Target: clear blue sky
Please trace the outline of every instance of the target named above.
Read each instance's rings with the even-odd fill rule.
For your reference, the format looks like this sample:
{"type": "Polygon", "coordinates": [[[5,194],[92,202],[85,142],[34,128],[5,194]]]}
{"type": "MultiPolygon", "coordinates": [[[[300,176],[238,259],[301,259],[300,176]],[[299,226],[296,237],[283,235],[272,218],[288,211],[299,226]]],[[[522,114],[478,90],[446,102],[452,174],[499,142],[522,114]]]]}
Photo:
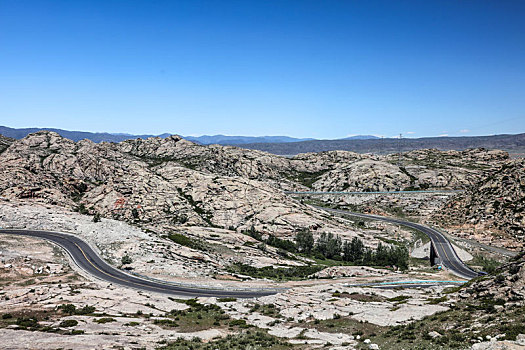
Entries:
{"type": "Polygon", "coordinates": [[[430,1],[275,0],[203,1],[111,1],[50,1],[0,0],[0,124],[12,127],[53,127],[74,130],[140,133],[177,133],[185,135],[217,134],[240,135],[286,135],[299,137],[338,138],[353,134],[372,134],[390,136],[402,133],[407,137],[450,135],[471,135],[525,132],[525,1],[442,0],[430,1]]]}

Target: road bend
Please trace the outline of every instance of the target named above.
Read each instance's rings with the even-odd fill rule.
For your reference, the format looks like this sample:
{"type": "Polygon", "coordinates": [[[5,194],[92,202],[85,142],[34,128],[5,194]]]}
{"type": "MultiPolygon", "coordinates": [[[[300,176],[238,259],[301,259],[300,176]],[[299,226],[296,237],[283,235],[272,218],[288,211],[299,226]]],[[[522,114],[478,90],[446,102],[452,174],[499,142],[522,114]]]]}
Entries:
{"type": "Polygon", "coordinates": [[[107,263],[84,241],[78,237],[70,234],[57,232],[34,230],[14,230],[0,229],[0,233],[21,236],[26,236],[43,239],[54,243],[63,248],[70,256],[77,266],[92,276],[110,283],[140,290],[167,294],[185,297],[225,297],[248,298],[259,297],[274,294],[280,291],[276,289],[236,290],[205,288],[178,285],[168,282],[150,280],[131,275],[112,266],[107,263]]]}
{"type": "Polygon", "coordinates": [[[471,279],[482,275],[481,273],[473,270],[464,263],[458,256],[451,243],[442,233],[437,230],[427,226],[395,218],[353,212],[344,210],[327,208],[318,206],[314,206],[315,208],[330,212],[373,220],[378,220],[401,225],[407,227],[417,230],[427,235],[431,240],[438,256],[441,260],[443,266],[459,277],[467,279],[471,279]]]}

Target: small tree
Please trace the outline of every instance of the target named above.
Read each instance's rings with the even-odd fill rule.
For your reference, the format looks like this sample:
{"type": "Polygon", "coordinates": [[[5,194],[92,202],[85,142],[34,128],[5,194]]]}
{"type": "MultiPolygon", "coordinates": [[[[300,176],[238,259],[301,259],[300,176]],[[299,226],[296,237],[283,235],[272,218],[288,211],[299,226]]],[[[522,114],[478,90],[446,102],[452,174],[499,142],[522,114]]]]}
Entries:
{"type": "Polygon", "coordinates": [[[358,262],[362,261],[364,253],[364,245],[362,241],[357,237],[355,237],[350,241],[352,242],[345,242],[345,243],[343,247],[343,252],[344,260],[347,261],[354,262],[358,262]]]}
{"type": "Polygon", "coordinates": [[[127,255],[126,255],[122,257],[121,261],[123,265],[130,264],[132,263],[132,258],[127,255]]]}
{"type": "Polygon", "coordinates": [[[301,252],[308,254],[312,251],[314,244],[314,240],[313,235],[309,230],[305,230],[297,233],[296,238],[296,246],[298,251],[301,252]]]}
{"type": "Polygon", "coordinates": [[[76,310],[76,306],[72,304],[63,304],[59,306],[59,310],[60,309],[65,313],[66,313],[70,315],[74,314],[76,310]]]}
{"type": "Polygon", "coordinates": [[[339,236],[335,236],[331,233],[326,234],[328,233],[322,232],[318,240],[316,245],[316,249],[326,258],[330,259],[335,257],[340,258],[340,256],[342,245],[341,239],[339,236]]]}
{"type": "Polygon", "coordinates": [[[326,256],[327,258],[339,260],[341,258],[342,242],[341,238],[330,233],[329,236],[327,247],[326,256]]]}
{"type": "Polygon", "coordinates": [[[101,221],[101,217],[99,213],[95,213],[94,217],[93,218],[93,222],[95,222],[96,223],[101,221]]]}

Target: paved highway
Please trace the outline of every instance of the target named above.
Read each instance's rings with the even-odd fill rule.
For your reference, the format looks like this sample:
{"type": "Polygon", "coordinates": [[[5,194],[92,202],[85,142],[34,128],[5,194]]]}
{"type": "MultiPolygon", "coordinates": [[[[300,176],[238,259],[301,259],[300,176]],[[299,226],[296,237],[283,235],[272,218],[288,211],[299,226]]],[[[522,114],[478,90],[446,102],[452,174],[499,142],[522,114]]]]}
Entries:
{"type": "Polygon", "coordinates": [[[41,238],[52,242],[60,246],[67,251],[77,266],[95,277],[111,283],[142,290],[186,297],[226,297],[247,298],[258,297],[277,293],[278,291],[274,289],[260,290],[231,290],[200,288],[195,287],[183,286],[160,281],[153,281],[133,276],[111,266],[102,260],[91,248],[88,244],[78,237],[70,234],[46,231],[26,230],[10,230],[0,229],[0,233],[6,234],[26,236],[41,238]]]}
{"type": "Polygon", "coordinates": [[[433,243],[436,252],[442,263],[442,265],[458,276],[463,278],[470,279],[480,276],[482,274],[475,271],[462,262],[460,258],[457,255],[449,240],[439,231],[430,227],[415,223],[394,218],[374,215],[357,213],[343,210],[314,206],[318,209],[345,215],[349,215],[357,217],[361,217],[366,219],[379,220],[397,224],[412,228],[424,233],[430,238],[433,243]]]}
{"type": "Polygon", "coordinates": [[[334,191],[327,191],[323,192],[317,191],[284,191],[284,193],[296,196],[321,195],[371,195],[394,194],[417,194],[423,193],[427,194],[432,193],[457,193],[464,192],[464,190],[421,190],[407,191],[402,190],[398,191],[384,191],[356,192],[334,191]]]}

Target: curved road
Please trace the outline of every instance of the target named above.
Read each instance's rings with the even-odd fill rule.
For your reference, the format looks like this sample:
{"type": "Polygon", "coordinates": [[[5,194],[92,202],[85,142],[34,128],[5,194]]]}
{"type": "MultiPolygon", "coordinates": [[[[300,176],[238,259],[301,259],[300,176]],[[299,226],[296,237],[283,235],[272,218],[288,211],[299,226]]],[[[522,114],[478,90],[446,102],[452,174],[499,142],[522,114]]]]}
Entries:
{"type": "Polygon", "coordinates": [[[258,297],[277,293],[277,290],[270,289],[266,290],[230,290],[212,289],[182,286],[139,278],[128,274],[111,266],[102,260],[91,248],[88,244],[81,239],[73,235],[55,232],[31,230],[10,230],[0,229],[0,233],[33,237],[40,238],[50,241],[60,246],[66,250],[73,260],[75,264],[88,273],[98,278],[111,283],[142,290],[188,297],[228,297],[247,298],[258,297]]]}
{"type": "Polygon", "coordinates": [[[457,255],[449,240],[439,231],[430,227],[415,223],[394,218],[380,216],[374,215],[357,213],[343,210],[314,206],[315,208],[335,213],[360,217],[367,219],[378,220],[397,224],[412,228],[424,233],[431,239],[438,257],[441,259],[442,265],[461,278],[471,279],[479,276],[483,274],[473,270],[464,263],[461,260],[457,255]]]}

